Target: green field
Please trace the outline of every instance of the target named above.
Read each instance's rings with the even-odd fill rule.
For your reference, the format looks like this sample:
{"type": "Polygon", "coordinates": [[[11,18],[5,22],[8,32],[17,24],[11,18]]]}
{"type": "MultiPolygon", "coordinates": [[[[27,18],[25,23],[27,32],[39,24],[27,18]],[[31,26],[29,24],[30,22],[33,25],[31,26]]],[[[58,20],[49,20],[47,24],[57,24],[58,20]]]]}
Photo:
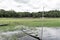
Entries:
{"type": "Polygon", "coordinates": [[[0,24],[8,24],[8,26],[0,26],[0,30],[3,31],[3,30],[7,31],[10,30],[8,31],[15,30],[16,30],[15,27],[19,25],[22,25],[30,27],[43,27],[41,26],[46,27],[60,27],[60,18],[43,18],[45,19],[39,18],[0,18],[0,24]]]}

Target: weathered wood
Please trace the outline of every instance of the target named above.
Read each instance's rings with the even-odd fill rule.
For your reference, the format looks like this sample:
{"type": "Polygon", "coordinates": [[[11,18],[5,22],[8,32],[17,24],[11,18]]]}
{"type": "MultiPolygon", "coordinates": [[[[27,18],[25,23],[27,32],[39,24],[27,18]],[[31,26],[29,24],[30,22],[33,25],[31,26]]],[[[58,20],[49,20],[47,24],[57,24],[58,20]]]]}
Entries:
{"type": "Polygon", "coordinates": [[[40,38],[29,34],[24,31],[23,30],[24,33],[30,36],[39,40],[43,40],[41,39],[40,38]]]}

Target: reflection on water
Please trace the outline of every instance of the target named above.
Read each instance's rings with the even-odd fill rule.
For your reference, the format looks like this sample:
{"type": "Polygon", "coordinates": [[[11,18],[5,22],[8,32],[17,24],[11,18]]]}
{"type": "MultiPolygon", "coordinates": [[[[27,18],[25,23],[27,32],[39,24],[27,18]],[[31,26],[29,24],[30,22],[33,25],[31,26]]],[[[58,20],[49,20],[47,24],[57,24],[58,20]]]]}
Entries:
{"type": "Polygon", "coordinates": [[[44,32],[43,36],[43,40],[60,40],[60,37],[59,39],[60,35],[60,30],[59,32],[60,29],[52,28],[44,28],[44,29],[43,33],[44,32]]]}
{"type": "MultiPolygon", "coordinates": [[[[23,33],[21,30],[18,30],[18,31],[2,32],[0,33],[0,40],[38,40],[23,33]]],[[[43,29],[43,40],[60,40],[60,28],[48,28],[48,27],[44,27],[44,29],[43,29]]],[[[31,35],[35,35],[36,36],[37,33],[38,37],[40,37],[41,38],[41,27],[34,29],[29,30],[29,29],[24,30],[28,33],[30,33],[31,35]],[[27,30],[27,31],[26,30],[27,30]]]]}

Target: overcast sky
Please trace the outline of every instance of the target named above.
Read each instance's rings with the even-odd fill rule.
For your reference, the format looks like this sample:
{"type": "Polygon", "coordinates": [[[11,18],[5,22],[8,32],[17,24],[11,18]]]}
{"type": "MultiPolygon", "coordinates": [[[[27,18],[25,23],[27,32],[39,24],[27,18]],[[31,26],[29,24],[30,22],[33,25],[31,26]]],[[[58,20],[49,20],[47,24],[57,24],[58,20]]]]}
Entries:
{"type": "Polygon", "coordinates": [[[34,11],[34,12],[41,11],[43,10],[43,6],[44,6],[44,10],[47,11],[56,9],[59,10],[60,8],[60,0],[0,0],[0,9],[10,10],[21,11],[27,11],[31,12],[34,11]]]}

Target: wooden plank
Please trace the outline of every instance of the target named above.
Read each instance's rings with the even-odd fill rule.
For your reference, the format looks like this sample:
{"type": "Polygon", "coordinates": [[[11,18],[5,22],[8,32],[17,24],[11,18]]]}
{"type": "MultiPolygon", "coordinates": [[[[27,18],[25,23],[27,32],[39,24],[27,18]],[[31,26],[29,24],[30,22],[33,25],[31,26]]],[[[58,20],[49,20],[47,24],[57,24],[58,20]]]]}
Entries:
{"type": "Polygon", "coordinates": [[[30,36],[39,40],[43,40],[41,38],[31,35],[22,30],[24,33],[30,36]]]}

